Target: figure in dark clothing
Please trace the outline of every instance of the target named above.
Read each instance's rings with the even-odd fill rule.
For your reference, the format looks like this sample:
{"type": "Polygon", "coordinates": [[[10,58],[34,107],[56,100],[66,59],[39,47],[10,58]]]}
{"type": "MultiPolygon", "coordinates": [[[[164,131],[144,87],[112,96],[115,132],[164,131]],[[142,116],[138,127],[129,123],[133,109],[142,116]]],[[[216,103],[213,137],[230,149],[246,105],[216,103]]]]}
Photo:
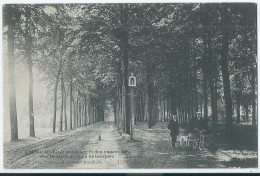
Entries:
{"type": "Polygon", "coordinates": [[[193,117],[192,120],[193,125],[192,126],[192,130],[196,129],[198,126],[198,118],[197,117],[193,117]]]}
{"type": "Polygon", "coordinates": [[[204,130],[204,119],[203,118],[199,118],[198,120],[198,124],[197,128],[200,130],[204,130]]]}
{"type": "Polygon", "coordinates": [[[196,128],[200,130],[200,131],[205,130],[207,130],[207,119],[202,117],[202,115],[199,111],[197,114],[198,120],[197,119],[197,124],[196,128]]]}
{"type": "Polygon", "coordinates": [[[179,125],[175,116],[174,115],[170,121],[169,120],[168,129],[172,132],[170,133],[172,140],[172,147],[175,148],[175,144],[177,137],[177,136],[179,133],[179,125]]]}

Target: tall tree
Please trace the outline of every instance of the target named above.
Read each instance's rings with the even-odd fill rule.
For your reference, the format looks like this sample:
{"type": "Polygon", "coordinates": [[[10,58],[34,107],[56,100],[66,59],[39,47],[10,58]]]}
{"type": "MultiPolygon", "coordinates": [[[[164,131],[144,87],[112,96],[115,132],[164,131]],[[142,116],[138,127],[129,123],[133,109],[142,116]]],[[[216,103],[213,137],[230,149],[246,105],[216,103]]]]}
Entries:
{"type": "Polygon", "coordinates": [[[70,76],[70,129],[73,129],[72,118],[72,111],[73,113],[72,108],[73,96],[72,91],[73,93],[72,79],[70,76]]]}
{"type": "Polygon", "coordinates": [[[61,89],[61,98],[60,113],[60,131],[64,130],[63,129],[63,117],[64,103],[64,84],[63,73],[61,73],[61,87],[60,85],[61,89]]]}
{"type": "Polygon", "coordinates": [[[229,19],[228,8],[228,4],[223,4],[220,10],[221,17],[222,23],[222,27],[221,31],[222,33],[222,49],[221,60],[220,62],[222,74],[224,89],[225,110],[226,118],[226,132],[228,136],[231,136],[232,134],[232,102],[230,86],[230,82],[228,65],[228,61],[229,43],[229,19]]]}
{"type": "Polygon", "coordinates": [[[128,73],[128,30],[128,4],[120,4],[121,22],[121,39],[122,59],[121,61],[122,65],[121,67],[122,71],[122,115],[125,122],[125,124],[124,131],[128,134],[130,134],[130,126],[129,106],[129,97],[127,97],[128,91],[128,83],[127,79],[128,73]]]}
{"type": "Polygon", "coordinates": [[[30,20],[31,14],[31,10],[29,6],[30,5],[26,5],[25,10],[25,14],[26,20],[25,25],[26,23],[25,40],[25,51],[27,59],[28,68],[29,78],[29,111],[30,129],[30,135],[31,137],[35,137],[34,117],[33,104],[33,73],[32,69],[33,65],[31,53],[33,52],[31,51],[32,45],[32,38],[30,32],[31,32],[30,27],[32,23],[30,20]]]}
{"type": "Polygon", "coordinates": [[[13,141],[18,139],[18,129],[17,118],[16,99],[15,79],[15,66],[14,47],[14,35],[15,37],[14,30],[17,18],[19,16],[18,12],[19,13],[16,5],[5,5],[4,8],[5,15],[4,18],[5,26],[6,24],[8,29],[7,33],[8,53],[8,71],[9,91],[9,104],[11,131],[11,140],[13,141]]]}

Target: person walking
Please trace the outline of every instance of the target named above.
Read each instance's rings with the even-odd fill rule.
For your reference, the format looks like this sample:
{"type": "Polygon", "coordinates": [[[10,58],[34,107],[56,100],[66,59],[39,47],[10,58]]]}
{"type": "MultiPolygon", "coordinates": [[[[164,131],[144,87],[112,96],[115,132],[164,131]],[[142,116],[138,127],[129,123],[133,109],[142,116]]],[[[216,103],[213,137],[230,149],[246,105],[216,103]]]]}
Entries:
{"type": "Polygon", "coordinates": [[[178,122],[176,118],[177,117],[173,115],[171,118],[170,122],[169,120],[168,129],[172,132],[170,133],[172,140],[172,148],[175,148],[175,143],[177,139],[177,135],[179,134],[179,126],[178,122]]]}

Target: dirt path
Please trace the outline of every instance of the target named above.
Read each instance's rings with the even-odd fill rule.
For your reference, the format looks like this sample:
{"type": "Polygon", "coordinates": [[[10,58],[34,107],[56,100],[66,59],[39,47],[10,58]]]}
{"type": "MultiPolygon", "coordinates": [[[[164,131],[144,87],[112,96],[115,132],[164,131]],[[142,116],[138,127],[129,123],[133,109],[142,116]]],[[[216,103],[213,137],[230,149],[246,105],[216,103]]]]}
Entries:
{"type": "Polygon", "coordinates": [[[99,132],[91,137],[88,144],[83,147],[85,151],[89,151],[85,158],[81,160],[80,164],[76,164],[71,168],[76,169],[82,168],[109,169],[120,169],[127,168],[126,162],[124,156],[121,152],[119,147],[116,141],[121,138],[119,134],[116,129],[115,125],[111,123],[102,123],[100,127],[97,131],[99,132]],[[99,134],[101,134],[101,140],[99,140],[99,134]]]}
{"type": "Polygon", "coordinates": [[[67,132],[62,132],[58,137],[56,136],[47,140],[37,140],[33,143],[26,144],[27,140],[22,140],[15,143],[11,142],[5,144],[4,151],[4,168],[17,169],[19,168],[24,169],[53,169],[76,168],[124,168],[126,167],[123,155],[122,155],[116,142],[116,139],[120,137],[114,125],[109,123],[97,123],[89,126],[80,128],[74,131],[74,130],[67,132]],[[100,130],[102,139],[99,141],[99,134],[100,130]],[[10,149],[12,145],[18,145],[14,148],[10,149]]]}

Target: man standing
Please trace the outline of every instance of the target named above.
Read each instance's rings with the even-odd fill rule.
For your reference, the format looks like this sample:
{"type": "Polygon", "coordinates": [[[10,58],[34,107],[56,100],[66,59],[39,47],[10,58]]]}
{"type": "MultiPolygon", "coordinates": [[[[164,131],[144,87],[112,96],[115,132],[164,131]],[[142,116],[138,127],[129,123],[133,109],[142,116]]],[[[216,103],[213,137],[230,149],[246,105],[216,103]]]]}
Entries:
{"type": "Polygon", "coordinates": [[[173,115],[171,118],[170,122],[169,120],[168,129],[172,132],[170,133],[172,140],[172,148],[175,148],[175,144],[177,137],[177,136],[179,133],[179,125],[175,116],[173,115]]]}

